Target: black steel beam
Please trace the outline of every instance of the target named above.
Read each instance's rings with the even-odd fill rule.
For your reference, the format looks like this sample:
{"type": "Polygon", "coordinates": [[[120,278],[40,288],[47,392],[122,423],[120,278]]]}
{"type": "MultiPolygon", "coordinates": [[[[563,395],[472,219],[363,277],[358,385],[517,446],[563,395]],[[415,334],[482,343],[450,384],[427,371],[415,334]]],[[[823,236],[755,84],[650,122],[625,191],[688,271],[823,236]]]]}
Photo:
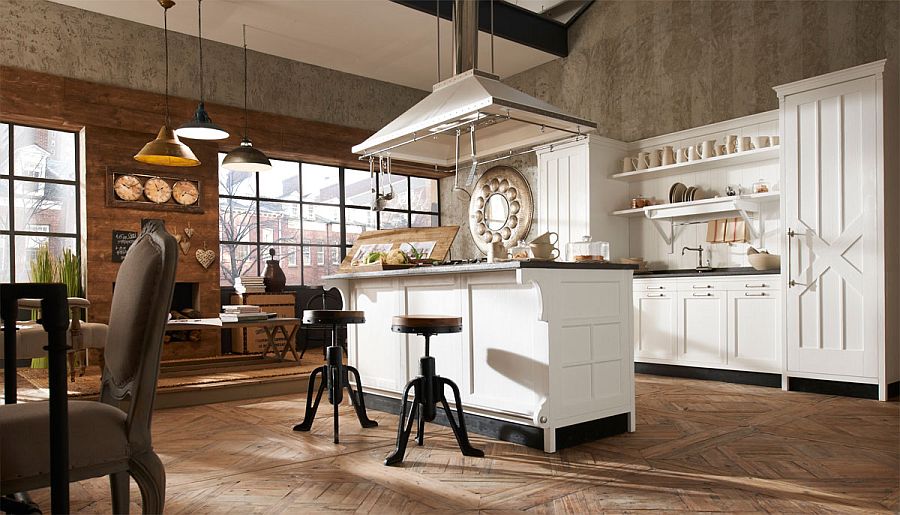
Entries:
{"type": "MultiPolygon", "coordinates": [[[[561,57],[566,57],[568,53],[567,27],[558,22],[501,0],[493,0],[494,20],[494,32],[495,36],[561,57]]],[[[441,18],[452,20],[453,0],[391,0],[397,3],[434,16],[436,16],[439,2],[441,18]]],[[[491,33],[491,16],[492,2],[488,0],[480,0],[479,11],[479,30],[487,33],[491,33]]]]}

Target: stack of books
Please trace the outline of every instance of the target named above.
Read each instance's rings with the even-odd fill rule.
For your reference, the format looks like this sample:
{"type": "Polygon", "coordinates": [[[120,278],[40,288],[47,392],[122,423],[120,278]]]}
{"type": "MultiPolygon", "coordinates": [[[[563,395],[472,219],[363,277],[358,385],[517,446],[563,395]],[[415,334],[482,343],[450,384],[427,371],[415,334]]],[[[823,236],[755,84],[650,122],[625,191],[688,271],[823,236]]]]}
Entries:
{"type": "Polygon", "coordinates": [[[261,311],[260,306],[250,305],[224,305],[220,318],[222,322],[239,322],[265,320],[269,318],[269,314],[261,311]]]}
{"type": "Polygon", "coordinates": [[[241,282],[245,290],[245,293],[265,293],[265,286],[263,277],[257,276],[240,276],[241,282]]]}

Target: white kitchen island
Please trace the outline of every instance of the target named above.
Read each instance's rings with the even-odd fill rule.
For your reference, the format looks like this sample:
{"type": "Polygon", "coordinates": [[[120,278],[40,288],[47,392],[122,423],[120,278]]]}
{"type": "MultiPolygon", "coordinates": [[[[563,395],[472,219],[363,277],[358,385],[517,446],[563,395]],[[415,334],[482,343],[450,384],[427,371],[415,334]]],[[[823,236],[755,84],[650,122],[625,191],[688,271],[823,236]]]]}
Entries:
{"type": "Polygon", "coordinates": [[[436,335],[430,349],[437,362],[437,373],[458,383],[470,431],[555,452],[559,448],[634,429],[634,374],[632,340],[632,267],[627,265],[542,262],[508,262],[433,266],[399,270],[338,274],[326,278],[326,286],[340,289],[346,309],[364,310],[367,323],[348,327],[349,363],[360,370],[369,407],[399,412],[399,398],[407,381],[418,374],[419,360],[425,350],[423,337],[391,332],[391,317],[403,314],[437,314],[463,317],[463,333],[436,335]]]}

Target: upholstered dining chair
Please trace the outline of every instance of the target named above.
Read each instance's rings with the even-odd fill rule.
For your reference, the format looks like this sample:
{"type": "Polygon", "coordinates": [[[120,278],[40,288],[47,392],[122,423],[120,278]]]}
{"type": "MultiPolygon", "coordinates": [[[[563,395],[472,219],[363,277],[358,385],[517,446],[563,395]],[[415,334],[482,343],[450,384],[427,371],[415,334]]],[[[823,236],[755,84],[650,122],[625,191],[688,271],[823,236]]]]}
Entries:
{"type": "MultiPolygon", "coordinates": [[[[69,421],[69,452],[70,482],[109,474],[113,513],[127,513],[129,506],[129,476],[134,478],[140,489],[144,513],[162,513],[165,499],[165,471],[161,461],[152,448],[150,426],[159,372],[164,330],[173,294],[178,253],[176,240],[167,233],[162,223],[154,221],[146,224],[140,236],[129,249],[117,275],[111,306],[104,366],[101,381],[100,402],[75,400],[68,403],[69,421]],[[127,413],[117,406],[127,400],[127,413]]],[[[50,481],[49,411],[46,402],[0,405],[0,495],[47,487],[50,481]]]]}

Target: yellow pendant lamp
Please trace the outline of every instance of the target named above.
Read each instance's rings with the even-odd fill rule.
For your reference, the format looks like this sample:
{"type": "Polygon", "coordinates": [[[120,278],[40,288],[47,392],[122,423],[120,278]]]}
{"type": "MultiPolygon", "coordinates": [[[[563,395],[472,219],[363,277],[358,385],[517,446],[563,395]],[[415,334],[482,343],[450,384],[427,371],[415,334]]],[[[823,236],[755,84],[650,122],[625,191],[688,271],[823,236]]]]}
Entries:
{"type": "Polygon", "coordinates": [[[167,10],[176,4],[171,0],[157,0],[164,10],[164,31],[166,68],[165,79],[165,100],[166,114],[165,125],[160,129],[156,138],[148,143],[134,156],[135,160],[147,164],[178,167],[188,167],[197,166],[201,164],[190,148],[181,142],[170,125],[168,94],[168,49],[167,10]]]}

